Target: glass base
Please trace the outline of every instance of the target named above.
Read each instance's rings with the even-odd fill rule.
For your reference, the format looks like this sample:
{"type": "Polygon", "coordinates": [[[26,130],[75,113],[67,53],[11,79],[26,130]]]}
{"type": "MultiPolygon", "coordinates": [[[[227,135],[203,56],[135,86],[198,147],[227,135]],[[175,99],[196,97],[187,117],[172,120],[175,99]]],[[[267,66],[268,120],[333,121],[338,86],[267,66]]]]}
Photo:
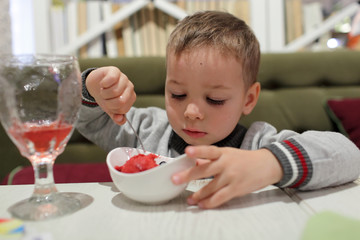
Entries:
{"type": "Polygon", "coordinates": [[[89,205],[93,200],[93,198],[85,194],[79,193],[65,193],[58,192],[45,196],[38,197],[34,196],[27,199],[20,201],[12,206],[7,210],[15,217],[24,220],[33,220],[31,221],[45,220],[62,216],[75,212],[89,205]]]}

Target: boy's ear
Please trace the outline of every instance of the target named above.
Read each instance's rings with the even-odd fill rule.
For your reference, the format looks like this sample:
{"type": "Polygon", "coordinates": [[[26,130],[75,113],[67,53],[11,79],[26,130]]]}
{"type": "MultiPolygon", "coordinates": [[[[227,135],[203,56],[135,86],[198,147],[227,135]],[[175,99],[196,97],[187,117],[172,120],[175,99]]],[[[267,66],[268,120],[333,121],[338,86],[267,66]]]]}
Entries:
{"type": "Polygon", "coordinates": [[[261,88],[261,86],[259,82],[256,82],[250,86],[246,93],[245,102],[243,110],[243,114],[246,115],[250,114],[255,106],[256,106],[260,92],[261,88]]]}

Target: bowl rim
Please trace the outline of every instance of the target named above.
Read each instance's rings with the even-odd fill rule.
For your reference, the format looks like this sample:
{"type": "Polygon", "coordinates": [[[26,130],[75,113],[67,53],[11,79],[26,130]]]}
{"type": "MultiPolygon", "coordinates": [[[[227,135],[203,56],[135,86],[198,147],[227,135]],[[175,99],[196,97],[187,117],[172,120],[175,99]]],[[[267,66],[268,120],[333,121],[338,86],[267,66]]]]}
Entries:
{"type": "Polygon", "coordinates": [[[174,164],[182,159],[187,159],[191,160],[195,163],[194,159],[190,158],[185,154],[180,155],[177,157],[173,158],[160,155],[146,151],[145,153],[142,149],[127,147],[118,147],[113,149],[107,154],[106,161],[108,167],[112,172],[121,176],[128,177],[135,177],[147,175],[153,173],[153,172],[162,170],[165,166],[174,164]],[[169,160],[171,160],[165,163],[167,164],[160,165],[144,171],[135,173],[124,173],[117,170],[116,171],[115,167],[112,165],[110,157],[114,152],[119,151],[125,149],[136,149],[140,152],[139,154],[154,154],[162,158],[169,160]]]}

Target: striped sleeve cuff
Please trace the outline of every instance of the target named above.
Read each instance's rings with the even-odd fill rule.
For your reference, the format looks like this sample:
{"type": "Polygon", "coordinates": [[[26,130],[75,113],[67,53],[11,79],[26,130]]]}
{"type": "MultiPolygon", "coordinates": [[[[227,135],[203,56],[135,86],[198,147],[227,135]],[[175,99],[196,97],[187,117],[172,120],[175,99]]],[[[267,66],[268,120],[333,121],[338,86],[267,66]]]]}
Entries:
{"type": "Polygon", "coordinates": [[[82,105],[90,107],[94,107],[98,106],[98,105],[95,100],[90,94],[87,89],[85,84],[87,76],[96,68],[89,68],[83,72],[81,78],[82,76],[82,105]]]}
{"type": "Polygon", "coordinates": [[[298,188],[306,185],[310,180],[312,176],[313,170],[312,164],[308,155],[304,148],[294,139],[290,139],[280,142],[273,143],[270,145],[266,146],[277,158],[281,165],[283,169],[284,175],[282,180],[275,185],[282,188],[287,187],[294,188],[298,188]]]}

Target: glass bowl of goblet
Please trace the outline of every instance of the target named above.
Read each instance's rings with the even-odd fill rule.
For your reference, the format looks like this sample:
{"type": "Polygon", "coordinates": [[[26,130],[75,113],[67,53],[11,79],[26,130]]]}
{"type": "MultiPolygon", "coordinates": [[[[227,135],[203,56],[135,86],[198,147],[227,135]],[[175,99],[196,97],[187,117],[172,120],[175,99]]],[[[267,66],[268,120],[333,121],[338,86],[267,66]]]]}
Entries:
{"type": "Polygon", "coordinates": [[[9,212],[15,217],[27,220],[42,220],[60,216],[77,211],[81,206],[79,199],[58,191],[55,185],[53,175],[53,165],[57,156],[62,153],[72,133],[77,120],[81,103],[81,80],[78,62],[75,57],[68,55],[55,55],[35,54],[33,55],[6,55],[0,57],[0,119],[5,130],[22,155],[30,161],[34,169],[35,181],[33,194],[27,199],[20,201],[9,208],[9,212]]]}

